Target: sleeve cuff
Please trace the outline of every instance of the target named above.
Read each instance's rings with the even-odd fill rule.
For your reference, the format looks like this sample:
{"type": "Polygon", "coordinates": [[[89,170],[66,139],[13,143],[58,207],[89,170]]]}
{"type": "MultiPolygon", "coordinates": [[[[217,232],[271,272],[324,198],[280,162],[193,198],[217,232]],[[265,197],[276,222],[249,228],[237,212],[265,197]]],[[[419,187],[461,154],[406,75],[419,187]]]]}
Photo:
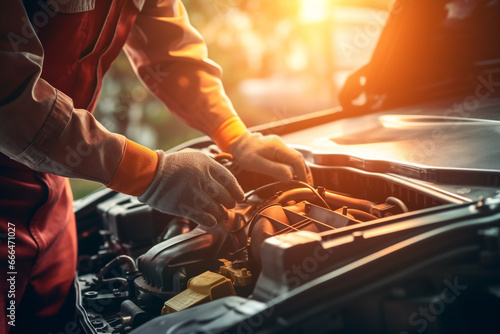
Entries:
{"type": "Polygon", "coordinates": [[[158,161],[158,157],[157,153],[150,149],[140,145],[132,141],[127,140],[125,145],[123,157],[115,173],[107,186],[109,188],[119,192],[135,196],[140,196],[145,192],[153,180],[157,169],[158,161]]]}
{"type": "Polygon", "coordinates": [[[228,152],[230,147],[241,135],[247,131],[246,127],[240,119],[239,117],[235,116],[230,118],[225,121],[214,131],[212,135],[212,139],[223,152],[228,152]]]}

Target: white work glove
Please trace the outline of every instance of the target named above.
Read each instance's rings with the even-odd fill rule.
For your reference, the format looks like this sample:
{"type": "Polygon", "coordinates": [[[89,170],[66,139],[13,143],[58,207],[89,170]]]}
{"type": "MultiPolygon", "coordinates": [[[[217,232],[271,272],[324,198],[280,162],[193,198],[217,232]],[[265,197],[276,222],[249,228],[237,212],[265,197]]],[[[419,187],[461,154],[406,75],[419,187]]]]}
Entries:
{"type": "Polygon", "coordinates": [[[287,182],[293,179],[296,179],[307,183],[313,185],[312,175],[301,154],[297,151],[288,147],[278,136],[272,135],[264,136],[259,133],[252,133],[246,132],[231,145],[229,152],[233,157],[234,161],[243,169],[267,175],[283,182],[287,182]]]}
{"type": "Polygon", "coordinates": [[[149,188],[138,199],[142,202],[161,212],[188,218],[199,224],[207,226],[213,226],[219,221],[223,220],[226,214],[221,204],[227,208],[233,208],[237,201],[243,200],[244,193],[233,175],[224,167],[203,153],[189,149],[185,149],[179,152],[167,154],[162,151],[157,151],[159,155],[159,163],[157,172],[149,188]]]}

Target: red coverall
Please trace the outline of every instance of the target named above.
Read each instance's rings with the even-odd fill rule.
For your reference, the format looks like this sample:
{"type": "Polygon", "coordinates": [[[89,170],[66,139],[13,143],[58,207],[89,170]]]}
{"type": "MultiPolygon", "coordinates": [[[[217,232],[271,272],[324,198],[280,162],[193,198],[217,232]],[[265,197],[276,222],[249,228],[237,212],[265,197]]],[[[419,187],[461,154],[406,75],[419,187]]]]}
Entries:
{"type": "Polygon", "coordinates": [[[123,47],[134,69],[151,91],[165,103],[169,109],[188,124],[210,136],[225,151],[245,130],[223,90],[220,80],[221,68],[207,59],[206,48],[201,36],[191,26],[181,3],[174,0],[34,0],[28,1],[10,0],[0,13],[0,174],[0,250],[2,295],[0,299],[0,333],[26,331],[35,326],[37,333],[46,330],[71,331],[71,323],[56,327],[47,319],[58,316],[72,283],[76,267],[76,231],[72,205],[72,194],[66,177],[78,177],[100,182],[117,191],[138,196],[144,192],[154,177],[158,159],[156,153],[104,128],[92,116],[103,76],[123,47]]]}

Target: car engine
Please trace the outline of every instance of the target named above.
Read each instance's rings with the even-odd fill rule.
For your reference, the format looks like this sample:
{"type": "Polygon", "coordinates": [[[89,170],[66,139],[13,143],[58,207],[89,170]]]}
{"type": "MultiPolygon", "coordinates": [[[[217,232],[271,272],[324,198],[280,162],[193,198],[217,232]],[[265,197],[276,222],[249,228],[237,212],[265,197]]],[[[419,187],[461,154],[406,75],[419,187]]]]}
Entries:
{"type": "Polygon", "coordinates": [[[370,227],[387,224],[395,220],[405,221],[406,217],[448,204],[468,203],[468,199],[432,186],[395,175],[373,172],[332,163],[328,166],[309,163],[315,182],[314,187],[300,181],[292,181],[288,183],[274,182],[262,176],[242,171],[229,160],[210,147],[197,148],[212,156],[235,173],[246,192],[245,199],[227,211],[226,219],[213,227],[198,226],[187,219],[158,212],[139,202],[136,198],[103,189],[75,202],[79,239],[79,260],[78,275],[75,283],[80,322],[87,333],[128,333],[162,314],[171,314],[230,296],[235,296],[264,303],[289,292],[347,263],[371,254],[388,245],[388,239],[367,241],[357,247],[346,248],[341,252],[342,246],[363,238],[361,227],[370,227]]]}

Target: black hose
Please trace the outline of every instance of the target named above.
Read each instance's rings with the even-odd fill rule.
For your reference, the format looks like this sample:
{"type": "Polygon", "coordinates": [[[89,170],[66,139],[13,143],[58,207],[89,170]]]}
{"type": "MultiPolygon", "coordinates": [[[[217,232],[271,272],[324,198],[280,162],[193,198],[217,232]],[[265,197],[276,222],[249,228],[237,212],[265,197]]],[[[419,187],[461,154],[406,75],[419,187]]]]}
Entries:
{"type": "Polygon", "coordinates": [[[100,282],[104,281],[103,280],[104,275],[109,272],[109,270],[119,264],[126,264],[127,268],[130,273],[137,272],[137,268],[134,260],[130,257],[126,255],[121,255],[119,256],[118,256],[112,260],[102,268],[96,276],[95,279],[100,282]]]}

